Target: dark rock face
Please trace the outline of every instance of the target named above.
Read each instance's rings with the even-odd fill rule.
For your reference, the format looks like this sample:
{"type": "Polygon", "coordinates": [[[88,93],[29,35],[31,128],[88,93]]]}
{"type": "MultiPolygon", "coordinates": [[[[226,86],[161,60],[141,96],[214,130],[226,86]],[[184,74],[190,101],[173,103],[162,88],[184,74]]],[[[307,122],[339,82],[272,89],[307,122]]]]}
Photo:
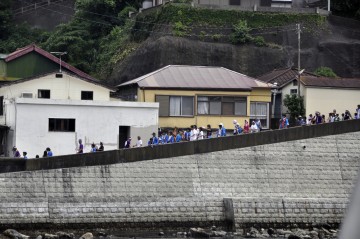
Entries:
{"type": "MultiPolygon", "coordinates": [[[[272,33],[262,35],[267,42],[274,42],[281,48],[257,47],[250,44],[237,46],[230,44],[223,43],[205,42],[169,36],[157,37],[150,37],[134,52],[123,61],[118,63],[115,67],[112,74],[107,81],[111,84],[116,85],[133,79],[165,66],[178,64],[186,65],[221,66],[247,75],[255,77],[277,68],[297,66],[297,35],[294,27],[292,30],[280,32],[276,34],[272,33]]],[[[349,22],[354,23],[353,20],[343,19],[340,21],[329,21],[327,29],[322,30],[318,29],[304,29],[301,37],[301,68],[305,68],[308,71],[312,71],[319,67],[324,66],[331,67],[340,77],[360,77],[360,23],[358,27],[354,24],[349,27],[349,22]]]]}

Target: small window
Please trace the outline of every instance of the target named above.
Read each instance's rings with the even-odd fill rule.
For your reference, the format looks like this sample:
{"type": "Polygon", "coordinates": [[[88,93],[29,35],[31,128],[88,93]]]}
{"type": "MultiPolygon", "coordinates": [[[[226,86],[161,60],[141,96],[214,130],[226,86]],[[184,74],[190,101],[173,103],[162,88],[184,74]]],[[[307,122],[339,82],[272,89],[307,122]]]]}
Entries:
{"type": "Polygon", "coordinates": [[[75,132],[75,119],[65,119],[53,118],[49,118],[49,131],[62,132],[75,132]]]}
{"type": "Polygon", "coordinates": [[[38,98],[41,98],[50,99],[50,90],[43,90],[39,89],[38,92],[38,98]]]}
{"type": "Polygon", "coordinates": [[[298,85],[298,81],[296,80],[293,81],[293,86],[297,86],[298,85]]]}
{"type": "Polygon", "coordinates": [[[290,94],[297,94],[297,89],[291,89],[290,92],[290,94]]]}
{"type": "Polygon", "coordinates": [[[223,96],[197,96],[197,114],[200,115],[247,115],[247,101],[246,97],[223,96]]]}
{"type": "Polygon", "coordinates": [[[229,5],[238,5],[238,7],[241,3],[241,0],[229,0],[229,5]]]}
{"type": "Polygon", "coordinates": [[[194,114],[194,97],[190,96],[167,96],[157,95],[156,98],[156,102],[159,102],[159,116],[193,116],[194,114]]]}
{"type": "Polygon", "coordinates": [[[93,100],[93,91],[82,91],[81,94],[81,100],[93,100]]]}

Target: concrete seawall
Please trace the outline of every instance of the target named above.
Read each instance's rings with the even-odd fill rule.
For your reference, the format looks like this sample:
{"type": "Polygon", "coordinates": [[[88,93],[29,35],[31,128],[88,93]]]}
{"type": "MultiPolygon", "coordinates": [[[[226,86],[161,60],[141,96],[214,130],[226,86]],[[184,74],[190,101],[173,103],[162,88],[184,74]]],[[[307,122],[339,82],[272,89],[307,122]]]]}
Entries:
{"type": "MultiPolygon", "coordinates": [[[[67,156],[32,162],[14,161],[18,168],[8,167],[9,172],[0,173],[0,227],[10,226],[19,227],[26,225],[50,225],[65,226],[83,224],[111,225],[118,227],[126,227],[133,225],[159,226],[220,224],[225,225],[228,217],[225,206],[232,202],[235,227],[239,230],[244,224],[265,223],[278,224],[323,222],[338,223],[342,220],[360,163],[359,157],[360,147],[359,120],[324,126],[305,127],[300,138],[306,138],[307,130],[319,135],[322,128],[322,137],[286,141],[286,137],[273,135],[268,141],[272,143],[267,145],[261,135],[271,136],[270,132],[247,137],[258,137],[259,143],[265,145],[237,148],[231,144],[233,139],[243,139],[238,137],[230,137],[212,141],[219,144],[199,142],[179,145],[178,151],[171,145],[167,146],[177,154],[181,154],[181,150],[188,145],[190,149],[183,151],[185,156],[171,157],[147,160],[145,153],[139,162],[131,162],[132,157],[127,158],[128,162],[120,156],[131,150],[106,152],[103,163],[110,162],[102,165],[90,154],[89,163],[93,166],[77,165],[67,156]],[[230,147],[226,150],[216,151],[207,148],[214,146],[216,150],[222,147],[230,147]],[[192,150],[209,152],[188,155],[192,150]],[[64,162],[68,163],[66,168],[56,168],[65,166],[64,162]],[[50,169],[45,169],[45,161],[50,169]],[[24,167],[30,171],[21,171],[24,167]],[[35,170],[39,166],[43,170],[35,170]],[[351,129],[356,132],[348,133],[351,129]],[[274,143],[275,139],[281,142],[274,143]]],[[[163,155],[170,154],[164,147],[163,155]]],[[[257,142],[248,140],[248,144],[257,142]]],[[[150,153],[149,158],[155,155],[150,153]]]]}

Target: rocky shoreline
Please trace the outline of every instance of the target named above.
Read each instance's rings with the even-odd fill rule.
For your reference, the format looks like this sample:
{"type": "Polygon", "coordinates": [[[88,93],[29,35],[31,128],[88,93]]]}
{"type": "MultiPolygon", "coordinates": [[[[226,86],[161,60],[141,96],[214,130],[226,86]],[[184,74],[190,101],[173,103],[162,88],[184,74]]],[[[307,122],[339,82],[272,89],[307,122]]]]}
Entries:
{"type": "Polygon", "coordinates": [[[91,232],[84,232],[80,231],[66,232],[60,231],[53,233],[38,230],[36,231],[28,231],[20,232],[13,229],[7,229],[0,234],[0,239],[101,239],[124,238],[130,238],[135,239],[136,237],[141,238],[208,238],[212,237],[217,238],[231,238],[235,239],[250,238],[276,238],[299,239],[336,239],[339,233],[338,229],[331,228],[331,226],[327,224],[319,224],[311,226],[309,229],[301,229],[295,224],[292,228],[288,229],[259,228],[251,227],[239,232],[229,232],[221,230],[214,226],[206,229],[202,228],[189,228],[189,230],[181,232],[171,232],[167,231],[165,232],[161,230],[157,232],[142,233],[142,235],[134,232],[133,234],[128,232],[124,234],[119,231],[113,231],[102,229],[96,229],[91,232]]]}

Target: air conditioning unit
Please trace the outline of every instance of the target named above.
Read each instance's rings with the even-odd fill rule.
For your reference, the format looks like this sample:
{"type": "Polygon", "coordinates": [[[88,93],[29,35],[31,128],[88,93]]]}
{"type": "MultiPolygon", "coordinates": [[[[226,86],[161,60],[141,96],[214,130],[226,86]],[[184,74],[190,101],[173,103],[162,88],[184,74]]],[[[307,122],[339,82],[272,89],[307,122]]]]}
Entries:
{"type": "Polygon", "coordinates": [[[33,98],[33,94],[32,93],[28,93],[24,92],[22,93],[21,94],[21,98],[33,98]]]}

